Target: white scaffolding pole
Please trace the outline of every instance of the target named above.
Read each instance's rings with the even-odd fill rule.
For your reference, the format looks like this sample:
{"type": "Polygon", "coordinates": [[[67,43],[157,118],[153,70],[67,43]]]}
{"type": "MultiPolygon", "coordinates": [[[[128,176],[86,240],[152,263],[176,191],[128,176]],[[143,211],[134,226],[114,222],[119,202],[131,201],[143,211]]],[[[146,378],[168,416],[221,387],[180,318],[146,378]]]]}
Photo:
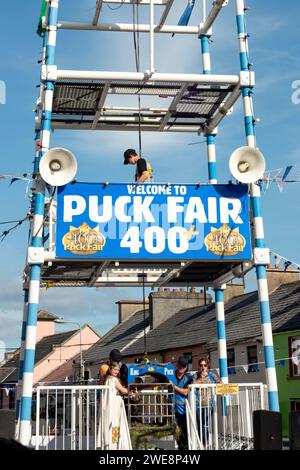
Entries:
{"type": "Polygon", "coordinates": [[[52,80],[62,79],[95,80],[116,80],[148,82],[171,82],[194,83],[202,84],[235,85],[239,84],[240,78],[238,75],[217,75],[213,74],[209,75],[199,74],[187,74],[165,73],[158,73],[156,72],[151,75],[145,72],[122,72],[100,71],[61,70],[57,70],[51,69],[52,80]]]}
{"type": "MultiPolygon", "coordinates": [[[[150,24],[144,24],[134,25],[131,23],[101,23],[94,25],[92,23],[88,22],[61,21],[58,25],[58,29],[71,30],[87,30],[96,31],[119,32],[132,32],[149,33],[151,28],[150,29],[150,24]]],[[[162,25],[158,24],[153,26],[154,33],[171,34],[175,33],[178,34],[186,34],[199,35],[199,26],[188,26],[166,25],[162,25]]]]}

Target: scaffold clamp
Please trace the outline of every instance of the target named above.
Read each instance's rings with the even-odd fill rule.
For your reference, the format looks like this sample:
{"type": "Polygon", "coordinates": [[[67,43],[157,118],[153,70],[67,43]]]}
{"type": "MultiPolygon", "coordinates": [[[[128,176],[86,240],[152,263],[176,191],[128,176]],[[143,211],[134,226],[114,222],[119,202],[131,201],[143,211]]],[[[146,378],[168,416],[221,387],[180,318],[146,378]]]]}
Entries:
{"type": "Polygon", "coordinates": [[[41,70],[41,80],[44,81],[48,81],[46,80],[52,81],[56,81],[57,79],[57,66],[53,65],[42,65],[41,70]]]}
{"type": "Polygon", "coordinates": [[[32,247],[28,247],[28,253],[27,260],[28,264],[43,264],[44,262],[44,251],[45,251],[43,247],[34,247],[30,246],[32,247]]]}
{"type": "Polygon", "coordinates": [[[255,85],[255,73],[252,71],[248,71],[241,71],[240,74],[240,85],[244,87],[254,87],[255,85]]]}
{"type": "Polygon", "coordinates": [[[270,262],[270,253],[268,248],[254,248],[254,265],[268,265],[270,262]]]}

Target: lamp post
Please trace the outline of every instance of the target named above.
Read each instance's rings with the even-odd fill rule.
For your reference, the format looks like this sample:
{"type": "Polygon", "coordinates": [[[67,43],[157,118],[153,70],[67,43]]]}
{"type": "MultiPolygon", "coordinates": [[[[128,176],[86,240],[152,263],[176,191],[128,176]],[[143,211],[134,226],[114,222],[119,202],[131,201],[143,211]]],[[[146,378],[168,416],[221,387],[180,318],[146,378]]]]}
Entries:
{"type": "Polygon", "coordinates": [[[82,349],[82,327],[79,322],[73,321],[69,321],[63,319],[63,318],[59,318],[55,320],[55,323],[62,324],[75,324],[79,327],[80,339],[80,374],[79,376],[80,384],[84,378],[83,368],[84,366],[83,362],[82,349]]]}

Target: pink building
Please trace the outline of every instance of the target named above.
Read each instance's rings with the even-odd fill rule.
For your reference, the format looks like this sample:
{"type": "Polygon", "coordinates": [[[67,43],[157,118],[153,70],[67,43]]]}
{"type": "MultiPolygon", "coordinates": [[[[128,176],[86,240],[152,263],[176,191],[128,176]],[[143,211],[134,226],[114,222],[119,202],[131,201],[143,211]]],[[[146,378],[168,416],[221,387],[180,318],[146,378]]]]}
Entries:
{"type": "MultiPolygon", "coordinates": [[[[101,337],[87,324],[78,329],[61,333],[55,334],[55,321],[58,317],[46,311],[40,310],[38,314],[34,376],[34,383],[60,382],[63,375],[63,382],[66,378],[70,381],[73,380],[72,366],[74,358],[78,356],[89,348],[98,341],[101,337]]],[[[19,348],[13,356],[0,367],[0,409],[14,408],[15,394],[15,387],[18,380],[19,354],[19,348]]]]}

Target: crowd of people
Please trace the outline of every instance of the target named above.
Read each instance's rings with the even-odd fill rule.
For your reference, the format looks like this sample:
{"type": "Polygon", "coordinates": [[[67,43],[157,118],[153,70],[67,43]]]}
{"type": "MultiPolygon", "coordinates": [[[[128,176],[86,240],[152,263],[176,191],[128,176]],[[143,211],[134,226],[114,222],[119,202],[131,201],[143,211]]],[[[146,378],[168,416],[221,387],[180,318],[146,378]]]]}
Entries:
{"type": "MultiPolygon", "coordinates": [[[[190,384],[213,384],[221,382],[217,373],[212,373],[209,369],[209,362],[207,358],[200,358],[198,362],[198,370],[195,375],[188,374],[188,361],[186,356],[180,356],[177,363],[177,367],[175,375],[175,380],[173,385],[175,397],[175,419],[180,432],[178,440],[178,450],[188,450],[187,422],[186,409],[186,402],[188,394],[188,388],[190,384]]],[[[201,392],[197,389],[195,390],[196,412],[198,431],[199,435],[202,436],[202,443],[205,447],[208,441],[208,430],[209,418],[213,411],[213,401],[209,400],[208,391],[202,390],[201,392]],[[201,407],[199,406],[201,400],[201,407]]]]}
{"type": "MultiPolygon", "coordinates": [[[[220,383],[220,379],[217,373],[210,371],[208,359],[203,357],[198,360],[198,371],[194,374],[188,373],[188,360],[186,356],[182,355],[178,359],[175,373],[173,381],[168,384],[173,387],[174,397],[174,411],[176,424],[178,428],[177,438],[178,450],[188,450],[187,419],[186,404],[190,384],[211,384],[220,383]]],[[[122,357],[121,352],[115,349],[110,352],[108,363],[100,365],[99,376],[100,374],[99,384],[104,385],[110,385],[114,391],[113,398],[114,403],[112,421],[112,443],[115,449],[123,449],[123,445],[121,419],[121,409],[124,405],[123,397],[128,396],[130,401],[138,401],[138,392],[135,386],[128,387],[128,369],[125,363],[122,362],[122,357]]],[[[196,413],[198,432],[204,446],[208,443],[208,427],[210,418],[213,412],[213,402],[208,395],[209,391],[202,389],[200,397],[200,391],[196,387],[195,392],[196,413]]],[[[104,405],[104,410],[109,408],[104,405]]]]}

